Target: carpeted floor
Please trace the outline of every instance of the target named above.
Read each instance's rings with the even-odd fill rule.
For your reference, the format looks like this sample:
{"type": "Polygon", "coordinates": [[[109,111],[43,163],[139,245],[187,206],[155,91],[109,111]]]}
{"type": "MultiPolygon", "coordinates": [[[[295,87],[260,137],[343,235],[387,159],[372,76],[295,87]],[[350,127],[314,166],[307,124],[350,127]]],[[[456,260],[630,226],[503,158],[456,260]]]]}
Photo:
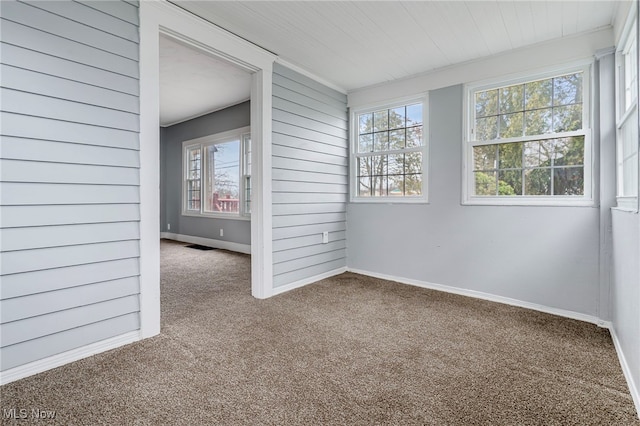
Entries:
{"type": "Polygon", "coordinates": [[[482,425],[640,425],[608,333],[594,325],[509,306],[398,284],[348,273],[263,301],[250,297],[250,257],[219,250],[203,251],[186,248],[185,244],[162,241],[162,335],[0,387],[1,408],[55,410],[57,424],[184,424],[264,425],[309,424],[367,425],[380,424],[482,425]]]}

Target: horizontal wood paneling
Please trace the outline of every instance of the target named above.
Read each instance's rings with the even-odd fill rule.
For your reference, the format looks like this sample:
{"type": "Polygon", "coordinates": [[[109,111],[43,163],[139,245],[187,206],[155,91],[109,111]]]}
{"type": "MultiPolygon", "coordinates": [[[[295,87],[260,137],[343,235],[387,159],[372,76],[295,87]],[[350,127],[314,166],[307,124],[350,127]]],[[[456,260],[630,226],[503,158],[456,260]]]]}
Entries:
{"type": "Polygon", "coordinates": [[[139,150],[139,133],[116,129],[95,127],[91,125],[61,121],[12,113],[2,112],[0,118],[2,125],[1,131],[3,135],[24,138],[47,140],[119,148],[139,150]]]}
{"type": "Polygon", "coordinates": [[[121,241],[82,245],[7,252],[2,253],[0,263],[2,274],[6,275],[86,264],[139,257],[139,241],[121,241]]]}
{"type": "Polygon", "coordinates": [[[74,266],[61,267],[50,270],[43,270],[2,276],[2,298],[6,299],[90,284],[130,277],[138,276],[140,272],[138,258],[128,258],[124,259],[91,263],[74,266]]]}
{"type": "Polygon", "coordinates": [[[31,340],[81,326],[88,323],[93,323],[139,311],[139,299],[136,294],[120,298],[96,303],[89,305],[55,312],[35,317],[27,318],[21,321],[16,321],[0,325],[0,346],[4,347],[31,340]]]}
{"type": "Polygon", "coordinates": [[[272,183],[272,189],[274,192],[293,193],[324,193],[333,194],[340,193],[345,194],[349,191],[347,185],[339,185],[331,183],[300,182],[290,181],[284,181],[274,180],[272,183]]]}
{"type": "Polygon", "coordinates": [[[343,146],[321,143],[317,141],[303,139],[301,138],[279,133],[273,133],[272,143],[275,145],[301,149],[344,157],[348,156],[348,150],[343,146]]]}
{"type": "Polygon", "coordinates": [[[114,299],[139,293],[139,282],[136,276],[112,281],[108,281],[82,286],[31,295],[18,298],[6,299],[0,301],[2,323],[6,323],[69,309],[79,306],[83,306],[114,299]]]}
{"type": "Polygon", "coordinates": [[[306,140],[314,141],[318,143],[321,143],[343,147],[344,140],[340,137],[303,127],[300,127],[289,123],[278,121],[273,121],[272,128],[274,134],[283,134],[306,140]]]}
{"type": "Polygon", "coordinates": [[[294,148],[287,146],[283,146],[274,144],[272,150],[274,156],[310,161],[318,163],[325,163],[335,165],[344,166],[348,166],[348,160],[346,157],[327,154],[310,150],[294,148]]]}
{"type": "MultiPolygon", "coordinates": [[[[312,84],[310,79],[306,79],[304,85],[292,79],[286,77],[279,74],[279,70],[286,67],[276,66],[277,69],[273,76],[273,84],[280,87],[300,94],[316,100],[317,101],[330,105],[339,110],[343,108],[344,100],[344,95],[342,95],[338,98],[331,96],[326,92],[322,90],[316,90],[307,84],[312,84]]],[[[276,91],[275,93],[282,93],[276,91]]]]}
{"type": "Polygon", "coordinates": [[[11,66],[2,65],[0,71],[5,82],[4,86],[19,91],[39,94],[70,101],[84,103],[92,103],[97,106],[137,114],[139,113],[139,104],[137,96],[98,87],[62,78],[52,76],[11,66]]]}
{"type": "Polygon", "coordinates": [[[318,245],[318,244],[311,245],[304,247],[297,247],[282,251],[274,252],[273,259],[274,264],[286,262],[311,256],[343,249],[346,249],[346,240],[338,240],[340,241],[335,241],[325,244],[318,245]]]}
{"type": "Polygon", "coordinates": [[[130,149],[115,148],[60,142],[4,136],[2,142],[2,149],[0,153],[0,158],[9,159],[74,164],[128,167],[139,167],[140,161],[139,151],[130,149]]]}
{"type": "Polygon", "coordinates": [[[135,114],[101,107],[78,103],[50,97],[8,89],[1,89],[0,94],[3,101],[3,110],[12,113],[72,122],[136,132],[139,132],[139,116],[135,114]]]}
{"type": "MultiPolygon", "coordinates": [[[[274,275],[279,275],[298,270],[305,269],[312,265],[318,265],[337,260],[344,260],[347,252],[343,249],[337,249],[339,250],[330,251],[286,261],[279,263],[274,263],[274,275]]],[[[296,251],[309,250],[309,248],[304,249],[298,249],[296,251]]],[[[295,250],[290,253],[292,255],[296,255],[295,250]]]]}
{"type": "Polygon", "coordinates": [[[289,112],[274,108],[272,114],[274,122],[275,121],[286,123],[304,129],[308,129],[315,132],[327,134],[339,138],[348,138],[347,130],[336,127],[321,121],[319,121],[307,118],[301,115],[294,114],[289,112]]]}
{"type": "Polygon", "coordinates": [[[348,176],[340,175],[332,174],[301,171],[293,170],[279,169],[272,174],[273,180],[286,181],[308,182],[323,183],[327,183],[343,185],[348,185],[348,176]]]}
{"type": "Polygon", "coordinates": [[[313,161],[290,159],[292,158],[273,156],[272,161],[272,165],[275,171],[277,169],[299,171],[306,171],[320,173],[332,174],[342,176],[347,176],[349,170],[343,165],[337,165],[326,163],[318,163],[313,161]]]}
{"type": "Polygon", "coordinates": [[[7,228],[40,226],[103,223],[140,221],[140,209],[137,203],[131,204],[108,204],[78,205],[49,205],[46,209],[46,214],[42,212],[42,207],[38,205],[24,206],[20,205],[14,206],[0,206],[0,216],[2,220],[0,228],[7,228]]]}
{"type": "Polygon", "coordinates": [[[87,244],[105,242],[135,240],[140,239],[139,222],[116,222],[114,223],[104,223],[52,226],[46,226],[23,228],[9,228],[3,230],[0,245],[0,249],[5,252],[19,250],[87,244]]]}
{"type": "Polygon", "coordinates": [[[325,273],[345,267],[345,259],[338,259],[328,262],[309,266],[304,269],[300,269],[277,275],[275,275],[273,281],[276,288],[325,273]]]}
{"type": "Polygon", "coordinates": [[[344,120],[344,114],[343,107],[339,105],[338,106],[325,103],[312,97],[278,85],[274,83],[273,92],[274,97],[280,98],[312,109],[332,116],[341,120],[344,120]]]}
{"type": "Polygon", "coordinates": [[[131,77],[79,63],[38,52],[25,49],[2,42],[0,46],[2,50],[2,63],[22,69],[34,71],[39,73],[67,79],[136,96],[140,93],[137,77],[131,77]]]}
{"type": "Polygon", "coordinates": [[[273,229],[273,240],[276,241],[282,239],[295,238],[303,236],[316,235],[321,236],[322,232],[327,231],[329,232],[346,231],[346,223],[342,222],[334,222],[330,223],[312,224],[288,227],[276,228],[273,229]]]}
{"type": "Polygon", "coordinates": [[[274,96],[272,104],[273,108],[293,114],[329,125],[346,131],[348,128],[348,122],[343,118],[337,118],[333,115],[327,114],[294,102],[274,96]]]}
{"type": "Polygon", "coordinates": [[[141,326],[138,312],[111,318],[107,320],[90,323],[54,334],[31,340],[2,348],[2,355],[0,367],[3,371],[57,354],[84,346],[133,331],[138,330],[141,326]]]}
{"type": "Polygon", "coordinates": [[[92,204],[139,203],[139,188],[135,186],[86,185],[70,184],[17,183],[10,183],[2,182],[0,186],[0,203],[4,205],[52,205],[75,204],[92,204]]]}
{"type": "Polygon", "coordinates": [[[2,17],[7,20],[27,26],[61,37],[80,42],[89,46],[133,60],[138,60],[138,43],[110,34],[99,29],[93,28],[85,23],[80,23],[47,11],[34,7],[29,4],[15,1],[6,1],[2,7],[2,17]]]}
{"type": "Polygon", "coordinates": [[[346,211],[344,203],[330,203],[308,204],[304,204],[275,204],[273,207],[272,212],[274,216],[289,215],[302,215],[318,213],[343,213],[346,211]]]}
{"type": "Polygon", "coordinates": [[[137,61],[97,49],[93,47],[26,26],[2,19],[2,36],[5,43],[47,54],[72,61],[81,63],[105,70],[131,77],[138,78],[138,68],[137,61]]]}
{"type": "Polygon", "coordinates": [[[346,219],[346,213],[342,212],[336,213],[303,214],[283,216],[273,216],[273,226],[279,228],[284,228],[292,226],[310,225],[331,223],[338,222],[344,222],[346,219]]]}
{"type": "Polygon", "coordinates": [[[44,1],[30,1],[29,5],[36,7],[69,19],[76,22],[82,23],[91,27],[133,42],[139,43],[138,26],[124,20],[118,19],[104,20],[105,16],[103,12],[94,9],[73,1],[57,2],[59,4],[51,4],[51,1],[46,0],[44,1]]]}
{"type": "Polygon", "coordinates": [[[272,202],[275,204],[284,204],[307,203],[340,203],[338,202],[346,203],[348,198],[346,194],[336,193],[283,193],[274,193],[272,197],[272,202]]]}
{"type": "Polygon", "coordinates": [[[139,185],[139,171],[137,168],[57,163],[51,163],[36,161],[6,160],[0,160],[0,177],[6,182],[66,183],[87,184],[139,185]]]}
{"type": "MultiPolygon", "coordinates": [[[[321,243],[322,237],[321,235],[309,235],[299,237],[276,240],[273,244],[273,252],[276,253],[281,251],[311,246],[315,246],[321,243]]],[[[329,244],[335,241],[346,240],[346,231],[329,232],[329,244]]]]}
{"type": "Polygon", "coordinates": [[[84,4],[67,2],[2,2],[2,44],[0,94],[2,149],[0,153],[0,272],[3,288],[0,293],[1,369],[11,368],[92,343],[139,329],[140,255],[139,158],[138,9],[134,5],[116,1],[84,4]]]}

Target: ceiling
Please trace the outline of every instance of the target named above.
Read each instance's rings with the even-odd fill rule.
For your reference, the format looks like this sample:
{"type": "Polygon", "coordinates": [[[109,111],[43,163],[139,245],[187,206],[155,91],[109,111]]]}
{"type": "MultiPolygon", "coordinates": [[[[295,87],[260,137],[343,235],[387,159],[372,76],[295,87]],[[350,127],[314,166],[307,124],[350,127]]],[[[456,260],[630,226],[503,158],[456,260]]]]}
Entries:
{"type": "MultiPolygon", "coordinates": [[[[275,54],[289,63],[320,77],[335,87],[346,92],[403,78],[542,42],[612,26],[620,2],[614,1],[506,0],[478,1],[181,1],[173,3],[275,54]]],[[[160,42],[161,62],[161,125],[166,126],[238,103],[250,97],[250,75],[237,67],[163,37],[160,42]]]]}
{"type": "Polygon", "coordinates": [[[165,36],[160,36],[160,126],[167,126],[239,103],[250,98],[251,74],[229,63],[181,44],[165,36]]]}

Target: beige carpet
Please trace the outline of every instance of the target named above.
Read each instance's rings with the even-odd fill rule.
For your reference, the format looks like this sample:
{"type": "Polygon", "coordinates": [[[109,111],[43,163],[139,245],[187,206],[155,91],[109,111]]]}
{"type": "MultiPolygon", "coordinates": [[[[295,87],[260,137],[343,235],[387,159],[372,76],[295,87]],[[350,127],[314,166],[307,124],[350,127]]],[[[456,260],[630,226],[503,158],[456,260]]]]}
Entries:
{"type": "Polygon", "coordinates": [[[186,248],[182,243],[162,243],[162,335],[3,386],[0,390],[2,408],[55,410],[57,424],[182,424],[269,425],[304,424],[551,425],[638,425],[637,417],[608,332],[593,325],[518,308],[413,287],[347,273],[261,302],[250,296],[249,257],[219,250],[202,251],[186,248]]]}

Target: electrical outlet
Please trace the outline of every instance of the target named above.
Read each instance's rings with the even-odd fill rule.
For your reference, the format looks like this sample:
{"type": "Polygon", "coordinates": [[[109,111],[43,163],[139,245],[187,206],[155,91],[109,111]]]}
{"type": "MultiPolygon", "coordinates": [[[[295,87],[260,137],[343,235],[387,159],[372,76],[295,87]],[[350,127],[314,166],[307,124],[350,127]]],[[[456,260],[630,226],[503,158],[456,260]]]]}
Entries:
{"type": "Polygon", "coordinates": [[[224,232],[222,228],[220,228],[220,236],[223,237],[224,236],[224,232]]]}
{"type": "Polygon", "coordinates": [[[170,230],[170,223],[168,223],[167,226],[167,230],[170,230]]]}
{"type": "Polygon", "coordinates": [[[329,233],[328,231],[324,231],[322,234],[322,242],[323,244],[327,244],[329,241],[329,233]]]}

